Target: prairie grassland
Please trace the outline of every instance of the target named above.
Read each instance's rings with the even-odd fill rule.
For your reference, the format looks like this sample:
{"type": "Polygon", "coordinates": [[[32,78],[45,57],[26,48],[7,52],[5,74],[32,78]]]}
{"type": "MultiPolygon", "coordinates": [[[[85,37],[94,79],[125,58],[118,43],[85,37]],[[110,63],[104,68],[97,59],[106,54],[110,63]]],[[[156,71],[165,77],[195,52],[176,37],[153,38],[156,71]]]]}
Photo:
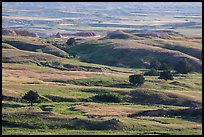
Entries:
{"type": "MultiPolygon", "coordinates": [[[[93,84],[93,79],[97,81],[97,79],[106,80],[110,83],[120,82],[122,81],[128,83],[127,79],[129,74],[116,72],[111,73],[95,72],[90,72],[80,71],[74,74],[74,72],[68,72],[32,65],[26,65],[29,70],[21,70],[22,68],[15,64],[13,71],[11,66],[3,63],[3,90],[2,94],[5,96],[21,97],[25,92],[31,89],[40,92],[38,93],[51,99],[57,97],[62,101],[47,102],[36,104],[33,108],[27,104],[13,101],[2,101],[3,123],[3,134],[82,134],[108,134],[112,135],[117,134],[183,134],[201,134],[202,123],[199,123],[201,117],[193,117],[199,122],[191,121],[192,116],[188,119],[165,117],[139,117],[135,119],[126,117],[129,115],[127,114],[137,113],[146,110],[169,109],[183,109],[189,107],[159,104],[149,104],[149,105],[127,102],[128,100],[121,103],[97,103],[90,100],[90,98],[101,92],[117,92],[121,94],[128,93],[135,90],[148,90],[150,89],[155,90],[162,95],[163,94],[171,93],[179,99],[185,99],[197,102],[202,103],[200,84],[197,85],[197,92],[195,88],[186,90],[180,90],[178,86],[171,89],[171,81],[158,81],[156,77],[147,76],[148,83],[140,88],[126,87],[110,87],[103,85],[97,86],[93,84]],[[78,84],[80,85],[57,82],[49,82],[42,80],[45,78],[48,80],[56,79],[56,76],[60,77],[66,81],[69,80],[69,76],[74,78],[73,80],[77,80],[78,77],[80,80],[87,79],[92,81],[89,86],[78,84]],[[106,126],[117,127],[118,129],[114,131],[106,130],[103,126],[106,122],[106,126]],[[32,74],[34,74],[30,81],[34,83],[25,82],[26,79],[21,79],[22,76],[27,76],[27,78],[31,77],[32,74]],[[158,89],[158,85],[154,86],[150,86],[156,81],[160,83],[160,89],[158,89]],[[118,119],[119,123],[108,123],[113,119],[118,119]],[[45,72],[50,76],[44,78],[44,72],[45,72]],[[93,126],[98,122],[99,127],[93,126]],[[27,73],[27,75],[23,75],[23,72],[27,73]],[[170,85],[165,88],[164,85],[170,85]],[[42,81],[39,83],[35,82],[37,81],[42,81]],[[39,69],[42,68],[42,73],[39,69]],[[8,75],[12,76],[9,79],[8,75]],[[15,76],[20,77],[15,79],[15,76]],[[90,126],[89,129],[85,127],[90,126]],[[65,75],[68,77],[63,77],[65,75]]],[[[194,73],[185,75],[185,83],[191,83],[193,78],[194,83],[200,83],[201,75],[196,73],[194,73]]],[[[177,76],[175,80],[183,83],[183,76],[177,76]]]]}
{"type": "MultiPolygon", "coordinates": [[[[3,47],[2,80],[2,125],[3,135],[20,134],[25,135],[50,134],[63,135],[72,134],[77,135],[81,134],[86,135],[97,135],[101,134],[110,135],[128,134],[141,135],[147,134],[162,135],[190,135],[202,135],[202,115],[192,108],[202,108],[202,73],[174,74],[174,79],[166,81],[157,78],[159,76],[145,76],[145,82],[142,86],[138,87],[133,86],[129,81],[129,75],[143,73],[149,70],[147,69],[115,67],[90,63],[81,62],[73,58],[62,58],[51,54],[21,50],[13,48],[9,44],[3,47]],[[163,110],[182,110],[185,109],[190,109],[190,112],[185,115],[171,116],[162,115],[156,116],[146,116],[130,117],[130,115],[146,111],[163,110]],[[28,90],[34,90],[47,99],[47,101],[31,106],[27,103],[21,101],[20,99],[28,90]],[[94,100],[94,97],[102,93],[116,93],[121,96],[122,100],[120,103],[109,102],[105,102],[98,100],[94,100]],[[82,69],[68,70],[62,69],[66,65],[76,68],[84,68],[82,69]],[[47,66],[38,62],[48,62],[47,66]],[[57,61],[58,67],[54,66],[57,61]],[[87,71],[91,68],[93,70],[87,71]]],[[[81,43],[87,45],[84,47],[78,47],[80,53],[94,51],[108,45],[101,41],[90,39],[81,41],[81,43]],[[92,47],[88,44],[96,44],[92,47]]],[[[122,44],[124,45],[130,42],[134,43],[134,41],[129,40],[122,44]]],[[[115,40],[116,43],[121,43],[121,40],[115,40]]],[[[126,48],[131,48],[131,44],[126,48]]]]}
{"type": "MultiPolygon", "coordinates": [[[[2,109],[3,113],[3,134],[30,134],[28,135],[37,134],[77,134],[112,134],[110,135],[119,134],[179,134],[201,134],[202,123],[185,120],[178,118],[156,117],[139,117],[136,119],[128,118],[124,116],[131,112],[137,112],[138,110],[155,109],[163,107],[168,108],[168,106],[139,106],[134,104],[130,105],[116,104],[101,104],[91,103],[87,104],[82,102],[71,103],[67,102],[49,103],[44,103],[31,107],[24,103],[19,103],[8,101],[3,101],[2,109]],[[103,129],[103,126],[99,123],[109,121],[114,118],[118,119],[120,124],[122,123],[122,128],[115,130],[109,130],[103,129]],[[102,127],[92,127],[93,123],[97,123],[102,127]],[[80,121],[80,123],[75,123],[75,119],[80,121]],[[110,111],[113,107],[116,112],[110,111]],[[92,108],[94,104],[96,107],[92,108]],[[91,107],[89,108],[82,108],[84,107],[91,107]],[[103,110],[96,110],[100,108],[103,110]]],[[[110,123],[106,122],[105,126],[109,126],[110,123]]],[[[111,126],[119,126],[118,124],[111,126]]],[[[176,108],[174,106],[170,108],[176,108]]]]}

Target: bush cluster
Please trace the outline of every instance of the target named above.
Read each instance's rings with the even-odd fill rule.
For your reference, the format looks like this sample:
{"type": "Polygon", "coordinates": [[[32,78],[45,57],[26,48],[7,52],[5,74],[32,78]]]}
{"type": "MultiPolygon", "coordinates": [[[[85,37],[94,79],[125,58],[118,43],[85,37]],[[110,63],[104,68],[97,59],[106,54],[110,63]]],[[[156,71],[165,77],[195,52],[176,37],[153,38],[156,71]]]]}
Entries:
{"type": "Polygon", "coordinates": [[[110,102],[119,103],[123,101],[123,97],[119,94],[115,93],[102,93],[95,95],[92,99],[97,101],[106,102],[110,102]]]}
{"type": "Polygon", "coordinates": [[[158,76],[159,74],[154,68],[144,73],[145,76],[158,76]]]}

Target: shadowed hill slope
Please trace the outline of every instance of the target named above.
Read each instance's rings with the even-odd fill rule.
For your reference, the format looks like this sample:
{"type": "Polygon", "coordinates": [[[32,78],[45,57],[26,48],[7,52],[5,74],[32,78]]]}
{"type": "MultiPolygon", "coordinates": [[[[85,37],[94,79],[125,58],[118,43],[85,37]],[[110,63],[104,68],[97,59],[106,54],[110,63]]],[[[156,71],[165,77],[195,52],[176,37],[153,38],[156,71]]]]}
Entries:
{"type": "Polygon", "coordinates": [[[201,72],[202,72],[202,61],[197,58],[176,50],[172,50],[164,48],[158,46],[154,46],[146,44],[141,43],[136,40],[132,40],[128,39],[127,40],[121,39],[109,39],[111,40],[91,41],[87,41],[78,45],[74,47],[70,47],[67,51],[71,54],[73,53],[79,56],[81,61],[89,62],[94,63],[106,65],[125,67],[139,68],[143,68],[148,66],[149,62],[154,59],[165,62],[169,65],[170,68],[174,68],[175,63],[180,59],[182,58],[186,58],[194,67],[194,71],[201,72]]]}

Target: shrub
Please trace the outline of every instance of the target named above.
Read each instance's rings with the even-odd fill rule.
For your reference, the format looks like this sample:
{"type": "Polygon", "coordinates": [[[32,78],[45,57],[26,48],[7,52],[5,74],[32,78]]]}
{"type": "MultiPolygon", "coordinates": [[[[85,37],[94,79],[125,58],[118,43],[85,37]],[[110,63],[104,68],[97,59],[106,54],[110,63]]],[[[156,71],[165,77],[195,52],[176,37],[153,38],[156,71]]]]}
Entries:
{"type": "Polygon", "coordinates": [[[102,93],[98,94],[91,99],[104,102],[110,102],[119,103],[123,101],[123,97],[119,94],[115,93],[102,93]]]}
{"type": "Polygon", "coordinates": [[[175,68],[173,69],[175,69],[177,73],[186,74],[187,74],[187,73],[192,71],[192,68],[191,64],[185,59],[181,59],[183,60],[179,60],[175,65],[175,68]]]}
{"type": "Polygon", "coordinates": [[[66,43],[68,46],[75,46],[76,45],[76,41],[75,38],[69,38],[66,43]]]}
{"type": "Polygon", "coordinates": [[[143,75],[141,74],[137,75],[130,75],[129,78],[129,82],[133,84],[134,85],[138,86],[144,84],[145,79],[143,75]]]}
{"type": "Polygon", "coordinates": [[[31,91],[29,91],[26,93],[25,94],[22,98],[22,99],[27,101],[32,104],[31,105],[32,107],[33,103],[40,103],[41,102],[39,94],[35,91],[29,90],[31,91]]]}
{"type": "Polygon", "coordinates": [[[149,69],[154,69],[158,70],[160,66],[160,62],[159,62],[155,60],[153,61],[151,61],[149,67],[149,69]]]}
{"type": "Polygon", "coordinates": [[[165,79],[166,81],[169,80],[173,80],[173,76],[170,70],[164,70],[164,71],[160,73],[160,75],[159,79],[165,79]]]}
{"type": "Polygon", "coordinates": [[[168,70],[169,68],[169,67],[166,63],[162,63],[158,69],[161,70],[168,70]]]}
{"type": "Polygon", "coordinates": [[[144,73],[145,76],[158,76],[159,74],[154,68],[144,73]]]}

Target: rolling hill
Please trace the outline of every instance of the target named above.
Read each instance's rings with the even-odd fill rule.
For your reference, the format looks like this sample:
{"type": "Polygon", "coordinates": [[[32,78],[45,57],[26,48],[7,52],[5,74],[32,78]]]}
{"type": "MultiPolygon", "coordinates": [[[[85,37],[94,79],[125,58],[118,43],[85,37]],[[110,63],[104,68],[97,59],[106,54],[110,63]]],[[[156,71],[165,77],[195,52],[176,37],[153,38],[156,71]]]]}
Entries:
{"type": "MultiPolygon", "coordinates": [[[[123,33],[121,30],[116,32],[110,33],[104,39],[96,40],[89,40],[82,42],[76,46],[68,48],[68,53],[73,54],[78,56],[81,61],[107,65],[124,67],[139,68],[143,68],[147,67],[149,63],[153,60],[158,60],[158,61],[167,63],[170,68],[173,69],[175,64],[178,60],[182,58],[186,58],[194,67],[194,71],[198,72],[202,72],[202,47],[199,41],[201,40],[192,39],[188,40],[184,36],[177,33],[173,33],[173,38],[148,38],[144,40],[144,36],[139,36],[142,38],[133,39],[135,38],[128,36],[133,34],[123,33]],[[125,38],[121,39],[122,34],[125,38]]],[[[168,31],[164,33],[171,33],[168,35],[172,35],[172,31],[168,32],[168,31]]],[[[146,30],[144,34],[147,34],[146,30]]]]}
{"type": "Polygon", "coordinates": [[[121,35],[114,35],[114,37],[110,37],[82,39],[77,39],[77,45],[68,47],[65,43],[67,39],[59,38],[38,38],[22,36],[7,36],[3,35],[2,44],[2,124],[3,134],[54,134],[58,135],[77,134],[105,134],[112,135],[127,134],[142,135],[147,134],[168,135],[181,134],[185,135],[192,134],[202,134],[202,76],[201,72],[202,62],[200,58],[192,55],[196,55],[203,49],[199,47],[199,39],[193,39],[186,45],[182,45],[183,36],[178,39],[164,38],[146,38],[143,36],[135,36],[126,32],[120,32],[121,35]],[[139,87],[134,87],[128,80],[130,75],[143,73],[147,71],[146,66],[154,59],[167,62],[172,69],[176,61],[181,58],[185,58],[189,60],[194,67],[194,72],[186,74],[174,74],[174,79],[166,81],[158,78],[158,76],[145,76],[145,83],[139,87]],[[22,101],[21,97],[29,90],[37,91],[42,99],[41,103],[31,106],[27,103],[22,101]],[[103,93],[117,95],[121,98],[122,102],[116,103],[111,100],[106,101],[102,100],[97,100],[95,96],[99,96],[103,93]],[[191,50],[183,52],[176,49],[179,47],[196,49],[197,54],[191,54],[191,50]],[[173,43],[178,45],[173,49],[169,49],[165,44],[173,43]]]}

